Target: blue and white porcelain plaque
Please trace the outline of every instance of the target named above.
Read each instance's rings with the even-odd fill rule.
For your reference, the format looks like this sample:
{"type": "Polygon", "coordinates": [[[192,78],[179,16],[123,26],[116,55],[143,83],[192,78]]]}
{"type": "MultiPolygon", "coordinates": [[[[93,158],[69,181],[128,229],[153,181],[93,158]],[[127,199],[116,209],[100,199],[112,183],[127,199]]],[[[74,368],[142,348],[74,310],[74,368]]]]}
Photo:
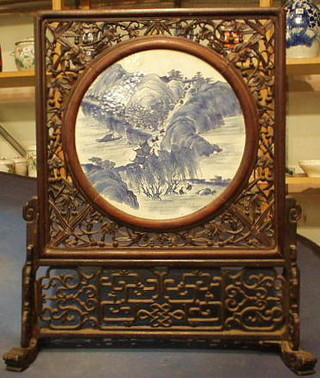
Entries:
{"type": "Polygon", "coordinates": [[[158,220],[183,217],[196,212],[213,201],[229,186],[241,163],[245,145],[245,122],[239,101],[232,87],[215,68],[197,57],[181,51],[158,49],[152,49],[131,54],[108,67],[98,75],[86,92],[81,102],[76,121],[75,141],[78,158],[85,175],[93,186],[105,200],[129,215],[158,220]]]}

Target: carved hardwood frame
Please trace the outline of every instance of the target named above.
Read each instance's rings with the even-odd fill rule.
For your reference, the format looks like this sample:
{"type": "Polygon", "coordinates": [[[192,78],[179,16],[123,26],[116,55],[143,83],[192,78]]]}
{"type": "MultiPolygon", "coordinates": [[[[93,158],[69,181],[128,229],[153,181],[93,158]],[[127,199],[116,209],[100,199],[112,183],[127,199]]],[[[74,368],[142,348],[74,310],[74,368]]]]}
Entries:
{"type": "Polygon", "coordinates": [[[108,215],[125,223],[137,227],[155,230],[176,229],[185,228],[209,217],[218,210],[245,185],[255,163],[254,158],[257,152],[257,137],[258,133],[256,108],[252,97],[240,75],[228,65],[227,61],[218,54],[190,41],[171,37],[148,36],[124,42],[108,49],[97,57],[83,74],[81,79],[75,84],[68,102],[62,126],[62,139],[67,163],[70,167],[70,172],[75,182],[79,183],[80,191],[82,187],[85,196],[108,215]],[[97,76],[107,68],[121,59],[136,53],[156,49],[161,49],[184,52],[197,57],[213,66],[217,71],[224,75],[233,88],[241,104],[243,110],[247,132],[247,138],[241,165],[232,181],[219,197],[206,206],[195,213],[179,218],[160,220],[153,220],[130,215],[120,210],[106,201],[92,185],[82,169],[77,155],[75,143],[75,132],[78,110],[84,95],[97,76]]]}
{"type": "Polygon", "coordinates": [[[285,70],[284,17],[281,9],[226,9],[84,12],[44,12],[36,16],[37,54],[37,83],[38,197],[31,200],[24,209],[24,216],[28,223],[27,259],[23,275],[22,324],[21,348],[15,348],[4,356],[8,369],[22,371],[36,358],[39,346],[48,340],[87,339],[102,344],[108,339],[181,339],[206,340],[213,345],[221,343],[231,345],[235,343],[278,346],[285,363],[297,374],[311,374],[316,360],[310,353],[299,350],[299,280],[296,259],[296,225],[299,209],[292,198],[285,199],[284,164],[284,133],[285,127],[284,84],[285,70]],[[190,52],[220,69],[228,78],[239,98],[246,120],[246,152],[229,194],[206,207],[203,212],[168,222],[146,221],[118,213],[115,209],[95,201],[95,195],[88,195],[79,173],[74,145],[75,114],[84,91],[96,74],[121,56],[145,49],[159,48],[162,44],[174,49],[190,52]],[[224,40],[224,30],[247,35],[238,42],[224,40]],[[78,37],[92,32],[96,37],[93,41],[78,37]]]}

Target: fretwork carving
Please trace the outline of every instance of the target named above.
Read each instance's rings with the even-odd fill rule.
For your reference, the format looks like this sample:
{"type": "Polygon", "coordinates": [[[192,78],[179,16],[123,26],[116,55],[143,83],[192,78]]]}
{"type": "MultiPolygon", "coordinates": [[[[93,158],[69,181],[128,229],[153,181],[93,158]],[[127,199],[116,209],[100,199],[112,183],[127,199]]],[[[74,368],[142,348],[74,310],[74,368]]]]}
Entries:
{"type": "Polygon", "coordinates": [[[125,331],[135,329],[143,330],[162,329],[169,329],[173,331],[180,331],[185,329],[224,332],[239,330],[250,332],[267,332],[280,330],[284,321],[283,297],[284,277],[275,270],[271,269],[218,269],[210,270],[172,269],[164,268],[111,270],[100,268],[83,268],[59,270],[50,267],[44,276],[38,278],[39,297],[41,301],[39,315],[41,326],[54,330],[67,330],[96,329],[109,331],[120,330],[125,331]]]}

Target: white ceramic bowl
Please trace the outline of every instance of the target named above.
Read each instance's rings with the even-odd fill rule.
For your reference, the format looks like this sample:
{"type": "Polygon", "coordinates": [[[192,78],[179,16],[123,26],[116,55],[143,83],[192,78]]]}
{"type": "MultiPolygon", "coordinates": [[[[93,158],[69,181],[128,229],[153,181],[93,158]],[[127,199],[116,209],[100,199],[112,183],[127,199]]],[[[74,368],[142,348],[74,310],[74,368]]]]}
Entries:
{"type": "Polygon", "coordinates": [[[0,157],[0,171],[3,172],[10,173],[14,173],[15,171],[15,165],[13,160],[4,158],[5,157],[0,157]]]}
{"type": "Polygon", "coordinates": [[[299,165],[303,170],[306,174],[307,176],[312,177],[320,177],[320,160],[302,160],[298,162],[299,165]]]}

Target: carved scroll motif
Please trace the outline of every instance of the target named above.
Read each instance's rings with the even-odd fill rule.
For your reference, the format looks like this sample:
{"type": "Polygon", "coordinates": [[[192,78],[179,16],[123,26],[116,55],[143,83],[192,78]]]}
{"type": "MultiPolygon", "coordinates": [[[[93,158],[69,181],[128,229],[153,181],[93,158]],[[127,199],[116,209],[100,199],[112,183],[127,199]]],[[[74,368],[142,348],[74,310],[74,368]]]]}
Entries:
{"type": "Polygon", "coordinates": [[[108,330],[150,329],[190,330],[225,331],[238,330],[260,332],[281,330],[284,320],[284,311],[282,302],[284,278],[273,269],[247,269],[181,270],[168,268],[113,270],[98,268],[83,268],[59,270],[50,267],[44,276],[38,279],[39,295],[41,299],[39,318],[42,327],[54,330],[78,330],[85,329],[108,330]]]}

